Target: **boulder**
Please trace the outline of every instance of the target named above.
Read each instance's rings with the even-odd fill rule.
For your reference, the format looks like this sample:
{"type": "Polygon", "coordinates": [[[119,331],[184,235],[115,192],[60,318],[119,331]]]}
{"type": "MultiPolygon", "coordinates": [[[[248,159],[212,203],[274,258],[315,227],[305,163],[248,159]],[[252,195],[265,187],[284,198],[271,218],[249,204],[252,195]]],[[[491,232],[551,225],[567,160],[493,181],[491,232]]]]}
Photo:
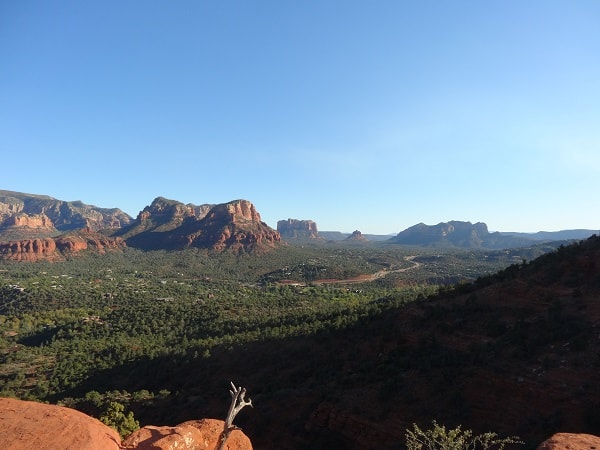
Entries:
{"type": "Polygon", "coordinates": [[[0,449],[5,450],[64,450],[68,449],[79,450],[120,450],[120,444],[121,440],[118,432],[99,421],[78,411],[64,407],[0,397],[0,449]]]}
{"type": "Polygon", "coordinates": [[[537,450],[600,450],[600,437],[588,434],[562,433],[557,433],[538,446],[537,450]]]}
{"type": "MultiPolygon", "coordinates": [[[[215,419],[203,419],[195,421],[188,421],[174,427],[165,426],[161,427],[151,426],[146,426],[128,436],[123,443],[123,449],[149,450],[169,450],[174,449],[197,450],[217,450],[224,427],[224,421],[215,419]]],[[[251,450],[252,446],[248,437],[240,430],[233,430],[229,436],[224,446],[224,450],[251,450]]]]}

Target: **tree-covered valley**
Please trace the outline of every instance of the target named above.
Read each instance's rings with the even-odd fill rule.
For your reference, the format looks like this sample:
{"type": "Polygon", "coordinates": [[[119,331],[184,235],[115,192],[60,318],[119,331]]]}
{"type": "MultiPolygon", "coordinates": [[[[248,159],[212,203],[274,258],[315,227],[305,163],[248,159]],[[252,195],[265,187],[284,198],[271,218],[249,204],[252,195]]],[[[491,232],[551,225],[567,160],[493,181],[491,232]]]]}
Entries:
{"type": "MultiPolygon", "coordinates": [[[[222,417],[225,412],[229,380],[247,386],[256,407],[240,415],[239,421],[258,448],[288,448],[370,448],[359,430],[365,428],[380,448],[401,448],[403,431],[412,422],[425,423],[437,418],[451,424],[463,423],[536,439],[561,422],[554,412],[535,425],[515,422],[512,428],[489,417],[473,422],[471,415],[478,410],[466,379],[479,379],[477,366],[504,371],[501,361],[526,358],[544,338],[530,344],[525,336],[531,330],[525,306],[516,307],[523,318],[505,318],[486,302],[498,295],[479,293],[533,270],[542,258],[566,252],[558,243],[501,251],[414,248],[397,245],[326,243],[284,246],[265,254],[218,253],[197,249],[181,251],[143,251],[132,249],[100,255],[83,254],[57,262],[0,262],[0,395],[69,405],[101,418],[116,404],[133,413],[140,424],[171,423],[198,417],[222,417]],[[524,348],[506,352],[506,341],[524,348]],[[486,339],[468,340],[473,333],[486,339]]],[[[547,293],[542,302],[548,306],[548,334],[560,323],[553,345],[590,350],[588,340],[593,326],[571,318],[565,295],[547,293]]],[[[580,423],[592,426],[599,424],[592,397],[580,423]]],[[[562,361],[546,355],[539,365],[550,370],[562,361]]],[[[576,286],[579,298],[584,297],[587,290],[576,286]]],[[[503,312],[515,310],[505,305],[503,312]]]]}

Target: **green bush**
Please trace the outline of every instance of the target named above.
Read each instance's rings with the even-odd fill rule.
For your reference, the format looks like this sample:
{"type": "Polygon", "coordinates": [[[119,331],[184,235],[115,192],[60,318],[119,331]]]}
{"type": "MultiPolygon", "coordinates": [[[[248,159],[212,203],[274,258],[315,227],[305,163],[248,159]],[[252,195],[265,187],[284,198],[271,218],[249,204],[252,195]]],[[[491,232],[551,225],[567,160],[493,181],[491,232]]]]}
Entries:
{"type": "Polygon", "coordinates": [[[460,424],[456,429],[446,430],[446,426],[440,426],[434,419],[432,428],[428,430],[423,431],[415,424],[413,424],[414,430],[406,429],[406,446],[408,450],[485,450],[495,448],[501,450],[508,444],[523,444],[518,437],[499,438],[496,433],[489,432],[474,436],[472,430],[462,430],[460,424]]]}
{"type": "Polygon", "coordinates": [[[106,411],[100,418],[102,422],[118,431],[123,438],[140,428],[139,422],[135,419],[133,414],[131,411],[126,415],[124,412],[124,405],[117,402],[110,402],[106,411]]]}

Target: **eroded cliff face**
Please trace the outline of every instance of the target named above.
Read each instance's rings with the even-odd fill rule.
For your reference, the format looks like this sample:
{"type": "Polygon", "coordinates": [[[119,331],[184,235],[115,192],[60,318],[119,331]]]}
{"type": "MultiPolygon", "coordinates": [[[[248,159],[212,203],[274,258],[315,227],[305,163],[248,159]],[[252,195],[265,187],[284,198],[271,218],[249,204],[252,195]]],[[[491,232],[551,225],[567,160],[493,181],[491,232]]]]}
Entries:
{"type": "Polygon", "coordinates": [[[116,229],[126,225],[132,221],[131,217],[117,208],[101,208],[78,201],[73,202],[58,200],[49,196],[29,194],[11,191],[0,190],[0,229],[11,227],[38,228],[55,228],[59,233],[87,227],[95,231],[106,229],[116,229]]]}
{"type": "Polygon", "coordinates": [[[20,227],[34,229],[40,229],[55,230],[54,224],[52,222],[45,214],[36,214],[30,215],[23,213],[18,213],[8,217],[4,222],[3,226],[8,227],[20,227]]]}
{"type": "Polygon", "coordinates": [[[15,241],[0,242],[0,259],[23,261],[33,261],[42,260],[55,261],[64,259],[66,256],[75,254],[87,250],[93,251],[102,254],[109,250],[122,250],[126,245],[124,240],[120,238],[111,238],[87,229],[76,233],[62,235],[55,238],[49,238],[27,239],[15,241]]]}
{"type": "Polygon", "coordinates": [[[309,220],[301,220],[288,218],[290,219],[277,221],[277,229],[283,239],[320,239],[316,222],[309,220]]]}
{"type": "Polygon", "coordinates": [[[200,227],[197,234],[191,239],[190,246],[210,248],[217,251],[223,251],[228,249],[234,251],[247,251],[262,250],[272,247],[281,241],[280,234],[261,221],[261,217],[252,203],[246,200],[236,200],[228,203],[215,205],[199,223],[200,227]]]}
{"type": "Polygon", "coordinates": [[[239,200],[217,205],[188,205],[159,197],[141,212],[135,222],[117,234],[123,237],[130,246],[147,250],[156,249],[166,249],[177,250],[192,247],[203,248],[219,251],[230,250],[240,252],[249,252],[271,248],[281,241],[280,234],[261,221],[260,215],[253,204],[246,200],[239,200]]]}
{"type": "Polygon", "coordinates": [[[3,259],[21,261],[34,261],[42,259],[51,260],[57,259],[56,244],[55,240],[51,238],[46,238],[42,239],[29,239],[17,241],[0,242],[0,258],[3,259]]]}

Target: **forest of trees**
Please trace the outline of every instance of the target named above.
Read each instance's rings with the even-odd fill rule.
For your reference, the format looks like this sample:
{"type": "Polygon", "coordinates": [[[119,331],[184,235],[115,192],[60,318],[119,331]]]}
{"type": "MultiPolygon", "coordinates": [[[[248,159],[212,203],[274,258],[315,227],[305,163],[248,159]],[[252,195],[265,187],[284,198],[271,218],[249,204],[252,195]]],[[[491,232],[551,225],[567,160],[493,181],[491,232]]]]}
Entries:
{"type": "Polygon", "coordinates": [[[316,334],[328,330],[346,328],[366,317],[377,316],[404,303],[436,293],[440,289],[455,289],[454,284],[472,280],[545,252],[546,248],[496,252],[421,250],[419,256],[410,248],[325,246],[312,248],[290,247],[268,255],[236,256],[229,254],[211,254],[196,250],[180,252],[142,252],[135,250],[93,257],[82,257],[55,263],[40,262],[32,263],[0,262],[0,395],[62,403],[119,423],[123,434],[137,423],[123,407],[133,402],[154,402],[171,394],[165,389],[135,391],[91,389],[88,381],[98,372],[138,361],[150,361],[165,357],[177,360],[209,359],[215,349],[230,349],[256,342],[316,334]],[[371,282],[346,284],[345,279],[382,271],[388,274],[371,282]]]}

